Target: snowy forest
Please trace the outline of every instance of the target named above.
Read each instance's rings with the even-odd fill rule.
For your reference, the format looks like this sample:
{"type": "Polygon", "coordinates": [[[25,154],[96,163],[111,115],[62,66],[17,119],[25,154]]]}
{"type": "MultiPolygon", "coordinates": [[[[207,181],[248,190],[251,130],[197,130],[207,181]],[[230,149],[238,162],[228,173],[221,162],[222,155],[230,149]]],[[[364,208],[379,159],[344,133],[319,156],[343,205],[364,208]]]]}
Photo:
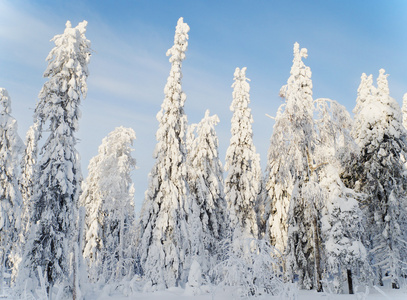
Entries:
{"type": "Polygon", "coordinates": [[[86,37],[86,20],[73,27],[68,20],[64,33],[52,38],[55,45],[46,59],[48,63],[44,75],[47,80],[39,93],[31,126],[24,140],[17,134],[17,120],[11,116],[11,98],[5,88],[0,88],[1,177],[0,246],[0,294],[17,299],[97,299],[99,293],[119,293],[122,297],[167,290],[175,287],[184,289],[186,295],[214,295],[220,291],[229,291],[229,298],[275,296],[279,299],[298,299],[298,292],[304,290],[333,294],[356,294],[365,299],[373,288],[381,292],[384,285],[397,291],[406,287],[407,265],[407,92],[402,107],[391,97],[385,70],[380,68],[375,84],[372,75],[362,74],[352,117],[342,104],[327,98],[314,99],[310,67],[306,66],[307,50],[294,43],[292,65],[286,85],[281,87],[280,94],[284,102],[276,112],[265,171],[260,167],[260,157],[254,145],[250,104],[250,81],[246,76],[246,67],[236,68],[233,75],[231,111],[231,136],[224,165],[219,156],[216,126],[220,119],[207,110],[198,124],[189,124],[184,109],[186,97],[182,87],[182,66],[188,46],[189,26],[180,18],[176,26],[173,46],[167,52],[170,68],[161,109],[157,114],[156,147],[153,154],[155,162],[149,175],[149,182],[141,212],[136,212],[134,206],[134,189],[131,174],[137,168],[133,150],[136,134],[132,128],[117,127],[103,139],[97,154],[89,162],[87,179],[82,177],[76,134],[81,118],[80,103],[86,98],[92,45],[86,37]]]}

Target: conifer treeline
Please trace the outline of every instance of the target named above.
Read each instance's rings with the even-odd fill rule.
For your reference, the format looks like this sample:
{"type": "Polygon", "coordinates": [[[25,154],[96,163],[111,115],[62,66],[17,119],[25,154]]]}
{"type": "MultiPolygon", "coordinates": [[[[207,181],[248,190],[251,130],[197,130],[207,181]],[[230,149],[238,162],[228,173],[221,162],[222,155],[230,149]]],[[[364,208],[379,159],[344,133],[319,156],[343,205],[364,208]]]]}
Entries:
{"type": "Polygon", "coordinates": [[[48,56],[48,67],[44,74],[48,79],[40,93],[32,126],[27,134],[25,153],[17,133],[16,122],[10,115],[10,100],[6,90],[1,88],[1,192],[1,276],[8,267],[18,294],[39,289],[36,294],[52,295],[54,286],[77,299],[81,299],[83,287],[88,284],[118,284],[139,275],[145,290],[151,291],[180,286],[199,292],[201,286],[212,284],[235,286],[245,295],[277,293],[278,285],[298,282],[301,288],[321,290],[328,288],[340,292],[353,292],[353,285],[383,284],[383,279],[389,279],[393,288],[400,288],[400,276],[405,276],[406,248],[407,133],[399,104],[390,96],[385,70],[380,70],[376,88],[370,75],[362,74],[353,120],[343,106],[330,99],[313,99],[311,71],[303,62],[308,52],[295,43],[293,63],[287,83],[279,92],[286,102],[278,109],[269,148],[267,166],[263,176],[253,140],[250,89],[245,68],[234,70],[231,137],[224,170],[220,161],[215,126],[220,120],[207,112],[199,124],[188,125],[184,107],[186,96],[182,89],[182,64],[188,44],[189,26],[180,18],[176,27],[174,45],[168,51],[171,70],[164,90],[165,98],[158,115],[157,144],[154,153],[155,163],[149,175],[149,184],[139,219],[135,220],[133,209],[134,188],[129,175],[136,163],[131,154],[135,134],[133,129],[118,127],[104,139],[97,155],[90,162],[88,179],[82,183],[74,133],[78,128],[80,100],[86,96],[90,43],[85,37],[86,20],[73,29],[68,20],[64,33],[54,37],[55,47],[48,56]],[[23,154],[20,174],[18,174],[19,154],[23,154]]]}

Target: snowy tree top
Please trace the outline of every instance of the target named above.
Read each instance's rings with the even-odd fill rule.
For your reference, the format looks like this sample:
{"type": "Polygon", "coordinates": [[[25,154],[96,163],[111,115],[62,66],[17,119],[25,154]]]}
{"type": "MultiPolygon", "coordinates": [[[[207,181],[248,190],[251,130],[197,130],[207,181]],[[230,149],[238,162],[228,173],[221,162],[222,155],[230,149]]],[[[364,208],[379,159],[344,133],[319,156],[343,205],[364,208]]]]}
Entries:
{"type": "Polygon", "coordinates": [[[166,54],[167,56],[171,56],[169,60],[172,63],[176,61],[181,61],[185,59],[185,53],[187,49],[188,43],[187,41],[189,37],[188,34],[190,28],[187,23],[183,23],[183,19],[182,17],[178,20],[177,24],[174,39],[174,45],[168,50],[166,54]]]}
{"type": "Polygon", "coordinates": [[[298,61],[298,58],[306,58],[308,57],[307,50],[306,48],[301,48],[301,51],[298,42],[295,42],[293,50],[294,54],[294,60],[298,61]]]}
{"type": "Polygon", "coordinates": [[[238,68],[235,69],[234,76],[234,83],[232,84],[232,88],[234,88],[232,95],[233,95],[233,100],[230,109],[233,113],[237,108],[243,109],[241,108],[247,108],[249,103],[250,103],[250,98],[249,94],[250,90],[250,86],[248,82],[251,80],[246,77],[246,72],[247,68],[243,67],[242,69],[238,68]]]}
{"type": "Polygon", "coordinates": [[[162,108],[156,117],[159,122],[166,123],[168,120],[163,119],[166,111],[169,111],[171,107],[173,108],[177,107],[178,109],[183,107],[186,99],[186,95],[182,90],[181,84],[182,74],[181,72],[182,62],[185,58],[185,53],[187,49],[188,43],[188,36],[189,26],[183,22],[183,18],[180,18],[177,24],[174,39],[174,45],[167,51],[166,55],[171,56],[169,60],[171,63],[171,70],[164,89],[165,98],[161,107],[162,108]]]}
{"type": "MultiPolygon", "coordinates": [[[[56,46],[52,49],[47,57],[48,65],[43,76],[49,78],[43,87],[39,94],[39,101],[35,110],[34,119],[39,120],[44,123],[48,120],[59,120],[64,119],[71,129],[78,130],[78,124],[80,116],[79,106],[81,99],[86,97],[87,91],[88,64],[90,60],[91,51],[90,46],[90,42],[85,35],[87,23],[86,21],[81,22],[74,28],[68,20],[63,34],[56,35],[52,40],[56,46]]],[[[54,124],[53,126],[57,126],[58,121],[54,124]]]]}
{"type": "Polygon", "coordinates": [[[78,87],[85,98],[87,91],[86,79],[88,75],[88,70],[87,65],[90,61],[90,48],[91,44],[85,35],[86,31],[87,21],[80,22],[77,26],[73,28],[70,21],[66,21],[66,27],[63,34],[54,36],[51,40],[55,43],[55,47],[50,52],[46,59],[49,63],[47,68],[44,73],[44,77],[48,77],[57,76],[59,80],[64,79],[69,82],[61,83],[61,86],[57,86],[55,82],[49,87],[64,92],[68,91],[68,94],[74,99],[78,99],[79,95],[73,91],[78,87]]]}
{"type": "Polygon", "coordinates": [[[210,112],[208,108],[205,112],[204,119],[205,120],[207,120],[207,123],[211,124],[216,125],[220,122],[219,118],[216,114],[212,116],[210,116],[210,112]]]}
{"type": "Polygon", "coordinates": [[[358,97],[356,101],[357,103],[366,101],[366,100],[370,94],[371,94],[374,87],[373,86],[373,79],[371,73],[368,77],[364,72],[361,76],[361,82],[358,88],[358,97]]]}
{"type": "Polygon", "coordinates": [[[387,77],[389,76],[389,74],[385,74],[385,70],[384,69],[380,69],[379,71],[379,75],[377,79],[377,91],[380,96],[388,96],[389,94],[389,89],[387,77]]]}
{"type": "Polygon", "coordinates": [[[120,149],[125,148],[129,145],[133,145],[133,141],[137,138],[135,132],[132,128],[127,128],[120,126],[121,127],[116,127],[113,131],[108,134],[108,136],[103,139],[101,144],[98,149],[100,154],[106,154],[115,153],[119,155],[122,154],[120,149]]]}
{"type": "Polygon", "coordinates": [[[11,112],[10,98],[8,93],[6,89],[4,88],[0,88],[0,114],[10,114],[11,112]]]}
{"type": "Polygon", "coordinates": [[[197,139],[201,139],[206,140],[208,135],[216,135],[215,133],[215,129],[214,127],[220,122],[219,118],[216,114],[211,116],[210,117],[210,112],[208,108],[205,112],[204,118],[201,120],[199,124],[193,124],[196,129],[198,133],[199,138],[197,139]]]}
{"type": "Polygon", "coordinates": [[[280,90],[280,96],[286,99],[287,105],[286,109],[290,111],[293,109],[296,110],[291,106],[295,103],[290,103],[289,99],[303,99],[307,100],[308,104],[304,105],[310,108],[312,100],[312,84],[311,77],[312,73],[310,68],[303,63],[302,58],[307,58],[308,56],[306,48],[300,48],[298,43],[295,43],[293,50],[293,64],[290,71],[290,76],[287,81],[287,84],[283,86],[280,90]]]}
{"type": "Polygon", "coordinates": [[[376,88],[372,84],[372,75],[367,76],[362,73],[361,82],[358,91],[357,103],[354,110],[355,116],[355,124],[352,133],[357,143],[361,146],[368,144],[372,141],[380,143],[385,136],[393,136],[397,138],[405,131],[400,127],[402,123],[402,117],[400,107],[396,100],[390,97],[387,76],[384,69],[380,69],[376,88]]]}

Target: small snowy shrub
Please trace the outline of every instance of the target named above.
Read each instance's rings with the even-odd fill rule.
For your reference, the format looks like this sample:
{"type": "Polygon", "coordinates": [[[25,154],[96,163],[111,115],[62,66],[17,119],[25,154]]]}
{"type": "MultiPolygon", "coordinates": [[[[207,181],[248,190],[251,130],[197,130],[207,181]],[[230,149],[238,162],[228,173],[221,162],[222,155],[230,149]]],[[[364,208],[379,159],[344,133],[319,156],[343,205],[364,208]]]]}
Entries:
{"type": "Polygon", "coordinates": [[[282,274],[280,269],[281,263],[274,248],[267,242],[263,240],[249,239],[236,240],[232,243],[228,242],[223,242],[223,250],[224,256],[219,264],[212,270],[211,275],[214,280],[214,284],[224,288],[229,287],[233,287],[234,296],[253,296],[269,294],[274,295],[280,295],[284,290],[284,284],[282,280],[282,274]],[[246,250],[251,249],[251,251],[246,250]]]}

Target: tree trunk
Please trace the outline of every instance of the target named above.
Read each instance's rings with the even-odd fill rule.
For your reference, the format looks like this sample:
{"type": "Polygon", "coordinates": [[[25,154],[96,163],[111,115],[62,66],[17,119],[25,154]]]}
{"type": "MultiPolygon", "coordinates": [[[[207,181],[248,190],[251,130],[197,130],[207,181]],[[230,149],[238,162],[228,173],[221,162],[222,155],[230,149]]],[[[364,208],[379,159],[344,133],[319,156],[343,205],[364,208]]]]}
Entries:
{"type": "Polygon", "coordinates": [[[397,281],[398,280],[394,280],[392,283],[392,289],[399,289],[400,287],[397,281]]]}
{"type": "Polygon", "coordinates": [[[319,240],[317,218],[318,217],[314,216],[313,221],[314,240],[314,244],[315,264],[315,280],[316,284],[317,292],[322,292],[323,290],[321,280],[320,253],[320,245],[319,240]]]}
{"type": "Polygon", "coordinates": [[[384,284],[383,285],[382,274],[382,270],[380,267],[378,270],[377,278],[379,286],[383,286],[384,284]]]}
{"type": "Polygon", "coordinates": [[[350,269],[348,269],[347,272],[347,278],[348,284],[349,294],[354,294],[353,288],[352,273],[350,269]]]}

